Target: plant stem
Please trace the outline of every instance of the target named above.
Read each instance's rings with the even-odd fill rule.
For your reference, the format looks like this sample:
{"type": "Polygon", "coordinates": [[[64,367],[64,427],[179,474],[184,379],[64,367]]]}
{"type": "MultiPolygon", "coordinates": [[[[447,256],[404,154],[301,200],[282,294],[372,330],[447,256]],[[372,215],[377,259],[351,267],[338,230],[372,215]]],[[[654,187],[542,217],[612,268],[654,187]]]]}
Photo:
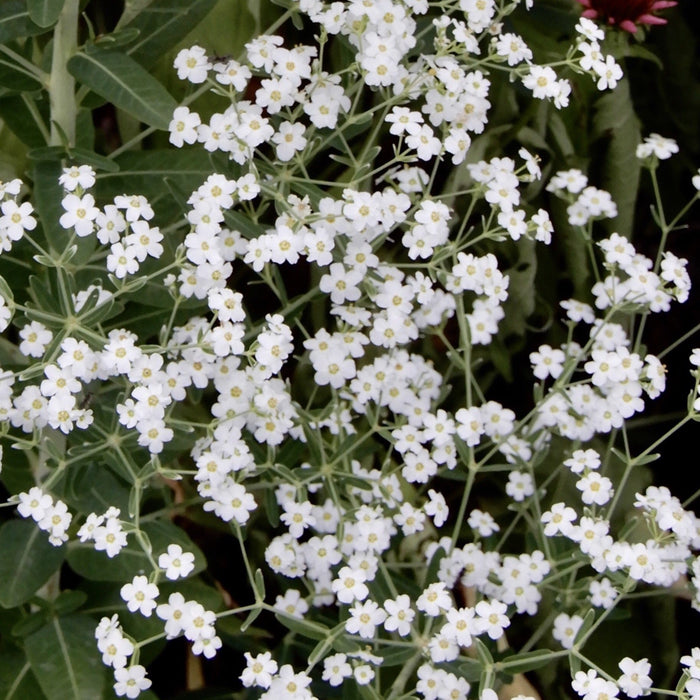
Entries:
{"type": "Polygon", "coordinates": [[[65,0],[64,6],[54,31],[53,42],[52,67],[49,84],[51,124],[50,145],[62,145],[64,134],[70,146],[75,145],[77,108],[75,98],[75,83],[74,79],[67,69],[67,61],[75,53],[77,46],[77,36],[79,9],[79,0],[65,0]]]}

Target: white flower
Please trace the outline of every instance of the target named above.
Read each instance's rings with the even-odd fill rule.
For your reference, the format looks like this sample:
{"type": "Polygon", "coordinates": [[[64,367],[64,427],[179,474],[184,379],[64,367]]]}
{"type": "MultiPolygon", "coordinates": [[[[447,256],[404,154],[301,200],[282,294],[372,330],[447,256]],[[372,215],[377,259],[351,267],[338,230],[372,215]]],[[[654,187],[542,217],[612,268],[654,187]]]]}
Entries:
{"type": "Polygon", "coordinates": [[[182,147],[183,143],[194,144],[197,140],[197,128],[201,123],[201,119],[198,113],[192,112],[185,106],[180,106],[174,110],[172,119],[169,125],[169,141],[178,148],[182,147]]]}
{"type": "Polygon", "coordinates": [[[190,48],[181,50],[177,55],[174,61],[173,66],[177,69],[178,77],[183,80],[188,80],[194,84],[203,83],[207,78],[208,71],[211,69],[211,64],[207,58],[205,49],[196,45],[190,48]]]}
{"type": "Polygon", "coordinates": [[[125,696],[130,699],[138,697],[142,690],[147,690],[152,684],[151,680],[146,677],[146,669],[141,665],[134,665],[128,668],[120,668],[115,670],[115,676],[114,690],[116,695],[121,696],[125,696]]]}
{"type": "Polygon", "coordinates": [[[177,544],[170,544],[167,549],[167,552],[160,555],[158,561],[158,566],[165,570],[165,574],[168,579],[173,580],[186,577],[191,573],[194,568],[194,554],[187,552],[183,552],[182,547],[177,544]]]}
{"type": "Polygon", "coordinates": [[[249,652],[245,652],[244,656],[246,659],[247,665],[240,677],[242,682],[245,687],[257,686],[263,688],[269,688],[272,680],[273,675],[277,673],[278,666],[276,661],[272,658],[272,654],[269,652],[260,653],[253,657],[249,652]]]}
{"type": "Polygon", "coordinates": [[[61,203],[65,213],[60,217],[59,222],[64,229],[74,228],[76,235],[80,237],[85,237],[92,233],[94,229],[94,222],[100,212],[95,205],[94,197],[90,194],[84,194],[81,198],[71,192],[64,197],[61,203]]]}
{"type": "Polygon", "coordinates": [[[19,350],[23,355],[37,358],[43,356],[46,347],[51,341],[54,334],[38,321],[32,321],[26,325],[19,331],[19,335],[22,340],[19,346],[19,350]]]}
{"type": "Polygon", "coordinates": [[[324,667],[322,679],[334,687],[341,685],[344,679],[353,676],[353,669],[347,661],[347,656],[342,653],[337,653],[324,658],[324,667]]]}
{"type": "Polygon", "coordinates": [[[644,139],[643,143],[638,145],[636,152],[636,156],[641,159],[647,158],[653,155],[662,160],[670,158],[673,154],[678,153],[679,149],[676,141],[670,138],[660,136],[659,134],[653,133],[644,139]]]}
{"type": "Polygon", "coordinates": [[[554,620],[554,626],[552,632],[554,639],[558,641],[565,649],[569,649],[573,646],[574,640],[584,619],[577,615],[570,616],[564,613],[560,613],[554,620]]]}
{"type": "Polygon", "coordinates": [[[84,190],[92,187],[95,183],[95,172],[89,165],[82,165],[80,166],[72,166],[69,168],[64,168],[62,174],[59,178],[59,182],[65,190],[71,192],[79,187],[84,190]]]}
{"type": "Polygon", "coordinates": [[[403,594],[392,600],[385,600],[384,606],[387,616],[384,622],[384,628],[389,632],[395,631],[401,636],[406,636],[410,633],[411,623],[415,616],[415,611],[411,609],[411,602],[408,595],[403,594]]]}
{"type": "Polygon", "coordinates": [[[593,63],[593,70],[598,76],[597,89],[601,91],[607,89],[614,89],[619,81],[623,76],[623,72],[621,68],[616,62],[613,56],[609,55],[604,59],[593,63]]]}
{"type": "Polygon", "coordinates": [[[146,617],[150,617],[152,612],[156,607],[155,599],[159,594],[158,588],[154,583],[149,583],[146,576],[141,575],[133,578],[132,582],[122,586],[120,593],[123,600],[127,603],[127,607],[130,612],[134,612],[138,611],[146,617]]]}
{"type": "Polygon", "coordinates": [[[23,236],[25,231],[32,231],[36,226],[36,219],[32,216],[33,210],[31,203],[25,202],[19,205],[13,200],[8,200],[3,202],[0,206],[3,216],[0,217],[0,232],[11,241],[18,241],[23,236]]]}
{"type": "Polygon", "coordinates": [[[652,686],[652,680],[649,674],[651,666],[646,657],[636,662],[629,657],[625,657],[620,661],[618,665],[623,674],[617,681],[618,685],[628,697],[633,698],[649,694],[649,690],[652,686]]]}

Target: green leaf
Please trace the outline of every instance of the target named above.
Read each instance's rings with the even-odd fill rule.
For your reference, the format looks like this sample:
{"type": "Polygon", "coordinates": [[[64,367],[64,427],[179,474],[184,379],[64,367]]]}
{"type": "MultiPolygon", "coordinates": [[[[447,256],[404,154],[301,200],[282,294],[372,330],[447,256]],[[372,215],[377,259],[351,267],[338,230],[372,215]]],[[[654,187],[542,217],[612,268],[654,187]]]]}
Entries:
{"type": "MultiPolygon", "coordinates": [[[[104,512],[109,506],[115,506],[125,513],[128,506],[129,486],[115,475],[112,470],[102,464],[98,464],[91,461],[86,464],[77,463],[66,471],[66,475],[56,486],[55,493],[70,505],[83,513],[98,512],[104,512]]],[[[68,451],[68,456],[77,462],[81,446],[75,446],[68,451]]],[[[89,442],[87,449],[94,449],[95,445],[89,442]]],[[[91,460],[96,459],[93,453],[91,460]]]]}
{"type": "Polygon", "coordinates": [[[18,700],[22,699],[43,700],[45,696],[41,691],[33,674],[29,663],[23,653],[15,649],[3,649],[0,659],[0,696],[5,700],[18,700]]]}
{"type": "Polygon", "coordinates": [[[505,317],[499,325],[499,331],[500,337],[504,338],[511,334],[524,335],[527,329],[527,319],[535,312],[535,301],[536,291],[535,280],[537,268],[536,242],[524,239],[517,243],[518,260],[507,272],[509,278],[508,293],[508,298],[504,304],[505,317]]]}
{"type": "Polygon", "coordinates": [[[31,92],[41,89],[42,85],[38,78],[31,72],[22,66],[16,63],[12,60],[0,55],[0,86],[4,87],[17,92],[31,92]]]}
{"type": "Polygon", "coordinates": [[[28,600],[50,577],[60,566],[64,557],[64,548],[51,545],[48,541],[46,533],[41,531],[33,521],[12,520],[5,523],[0,530],[0,593],[0,604],[4,607],[14,607],[28,600]]]}
{"type": "Polygon", "coordinates": [[[585,639],[595,620],[596,615],[596,611],[590,608],[584,617],[580,627],[576,635],[574,640],[574,644],[580,644],[583,639],[585,639]]]}
{"type": "Polygon", "coordinates": [[[148,6],[155,0],[125,0],[124,9],[117,25],[119,27],[126,25],[144,10],[148,6]]]}
{"type": "Polygon", "coordinates": [[[44,29],[32,22],[24,0],[4,0],[0,5],[0,43],[5,43],[10,40],[20,37],[29,36],[41,33],[44,29]]]}
{"type": "Polygon", "coordinates": [[[83,605],[87,599],[87,595],[85,592],[76,590],[66,590],[61,592],[57,598],[53,602],[53,608],[56,613],[60,615],[64,615],[73,612],[83,605]]]}
{"type": "Polygon", "coordinates": [[[83,84],[102,97],[146,124],[162,129],[167,129],[177,104],[165,88],[138,63],[127,55],[118,51],[96,50],[90,53],[79,53],[69,60],[67,66],[70,73],[83,84]]]}
{"type": "Polygon", "coordinates": [[[28,614],[12,626],[11,630],[11,634],[16,637],[27,637],[46,625],[51,615],[50,611],[46,608],[43,608],[38,611],[28,614]]]}
{"type": "Polygon", "coordinates": [[[141,32],[140,38],[126,51],[130,56],[147,68],[155,64],[164,53],[189,34],[214,7],[216,0],[157,0],[150,2],[146,0],[133,0],[126,6],[124,15],[130,18],[124,25],[121,20],[117,28],[122,29],[133,26],[141,32]]]}
{"type": "Polygon", "coordinates": [[[516,654],[509,656],[504,659],[497,665],[500,670],[503,670],[512,675],[520,673],[524,673],[546,665],[552,662],[552,651],[547,649],[540,649],[532,651],[516,654]]]}
{"type": "MultiPolygon", "coordinates": [[[[215,170],[208,154],[201,149],[176,151],[172,150],[153,150],[145,152],[127,152],[115,159],[119,167],[118,172],[101,174],[97,178],[97,196],[103,199],[110,199],[121,194],[138,192],[152,200],[163,194],[162,180],[166,178],[178,183],[181,188],[190,192],[201,184],[215,170]]],[[[169,206],[173,202],[168,198],[169,206]]]]}
{"type": "Polygon", "coordinates": [[[636,156],[636,148],[641,140],[640,122],[635,112],[630,92],[629,82],[626,78],[620,81],[616,89],[605,94],[596,101],[593,123],[594,134],[608,141],[603,170],[602,187],[609,191],[618,208],[618,217],[603,222],[608,231],[615,231],[626,237],[631,237],[633,230],[635,209],[641,169],[641,162],[636,156]]]}
{"type": "Polygon", "coordinates": [[[41,27],[47,28],[52,26],[57,22],[63,8],[64,0],[27,0],[27,6],[30,18],[33,22],[41,27]]]}
{"type": "Polygon", "coordinates": [[[379,656],[383,659],[382,663],[382,667],[387,667],[403,665],[416,655],[419,652],[413,647],[385,647],[379,651],[379,656]]]}
{"type": "Polygon", "coordinates": [[[11,302],[15,299],[11,288],[8,284],[4,277],[0,276],[0,295],[4,298],[6,302],[11,302]]]}
{"type": "Polygon", "coordinates": [[[245,621],[241,625],[240,630],[243,634],[250,627],[255,620],[259,616],[263,609],[262,607],[254,607],[249,613],[245,621]]]}
{"type": "Polygon", "coordinates": [[[588,278],[591,276],[587,243],[579,229],[569,224],[566,209],[566,203],[558,199],[552,199],[551,204],[551,218],[557,238],[561,243],[566,261],[566,276],[573,284],[574,298],[585,301],[590,295],[591,285],[588,278]]]}
{"type": "Polygon", "coordinates": [[[294,617],[280,613],[276,613],[275,616],[279,622],[292,631],[306,637],[317,640],[324,640],[329,636],[330,631],[326,626],[301,618],[294,617]]]}
{"type": "Polygon", "coordinates": [[[77,614],[64,617],[54,618],[43,628],[26,638],[25,648],[32,670],[45,694],[53,700],[84,700],[88,698],[101,698],[105,683],[105,669],[94,641],[95,621],[84,615],[77,614]]]}
{"type": "Polygon", "coordinates": [[[259,567],[255,572],[254,577],[255,591],[257,600],[263,601],[265,597],[265,584],[263,575],[262,571],[259,567]]]}
{"type": "MultiPolygon", "coordinates": [[[[114,558],[109,558],[104,552],[95,550],[92,543],[75,543],[68,551],[67,560],[72,569],[89,580],[96,581],[129,581],[137,571],[151,572],[152,566],[135,535],[131,534],[128,538],[128,544],[114,558]]],[[[181,545],[184,551],[195,554],[195,567],[191,575],[195,575],[206,568],[206,561],[202,552],[182,529],[167,521],[153,521],[143,525],[142,530],[148,538],[155,559],[166,550],[168,545],[173,543],[181,545]]]]}
{"type": "Polygon", "coordinates": [[[86,50],[89,52],[95,49],[111,49],[120,48],[129,45],[139,37],[141,33],[137,28],[131,28],[126,30],[113,32],[109,34],[97,36],[92,44],[86,43],[86,50]]]}
{"type": "Polygon", "coordinates": [[[493,657],[487,647],[480,639],[476,638],[473,640],[475,648],[477,657],[483,666],[485,667],[493,665],[494,661],[493,657]]]}
{"type": "MultiPolygon", "coordinates": [[[[52,160],[48,161],[39,161],[35,163],[32,177],[34,186],[33,193],[35,208],[39,215],[46,238],[53,250],[62,251],[71,235],[59,225],[59,220],[64,212],[61,206],[61,202],[64,197],[62,187],[58,184],[58,179],[62,173],[62,166],[60,160],[52,160]]],[[[49,307],[41,308],[55,308],[56,304],[54,300],[49,307]]]]}
{"type": "Polygon", "coordinates": [[[21,142],[30,148],[34,148],[46,145],[47,127],[39,105],[45,106],[45,102],[37,102],[28,94],[10,95],[0,99],[0,118],[4,123],[21,142]]]}
{"type": "Polygon", "coordinates": [[[461,676],[471,683],[475,683],[480,679],[482,672],[482,664],[476,659],[463,659],[458,666],[461,676]]]}

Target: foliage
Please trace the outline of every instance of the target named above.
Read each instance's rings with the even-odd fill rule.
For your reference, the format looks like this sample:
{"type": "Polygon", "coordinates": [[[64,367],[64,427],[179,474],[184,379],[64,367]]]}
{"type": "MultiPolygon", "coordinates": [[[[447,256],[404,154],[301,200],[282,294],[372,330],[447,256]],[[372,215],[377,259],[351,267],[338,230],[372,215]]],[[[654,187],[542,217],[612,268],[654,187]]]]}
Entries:
{"type": "Polygon", "coordinates": [[[680,647],[670,617],[679,599],[700,608],[700,522],[691,508],[700,491],[682,501],[658,482],[661,445],[699,417],[700,349],[685,367],[670,367],[688,400],[671,418],[640,415],[666,388],[665,356],[685,344],[697,328],[654,348],[644,333],[655,317],[690,298],[688,263],[668,247],[700,195],[700,171],[693,178],[675,139],[649,132],[633,78],[639,65],[663,65],[643,40],[668,3],[637,3],[618,28],[608,0],[575,3],[568,0],[389,0],[324,4],[321,0],[126,0],[123,6],[91,0],[7,0],[0,4],[0,424],[4,509],[0,533],[0,693],[3,698],[213,697],[514,698],[607,698],[658,693],[688,700],[700,697],[700,650],[680,647]],[[643,204],[657,240],[653,251],[636,247],[643,204]],[[673,423],[650,438],[645,426],[673,423]]]}

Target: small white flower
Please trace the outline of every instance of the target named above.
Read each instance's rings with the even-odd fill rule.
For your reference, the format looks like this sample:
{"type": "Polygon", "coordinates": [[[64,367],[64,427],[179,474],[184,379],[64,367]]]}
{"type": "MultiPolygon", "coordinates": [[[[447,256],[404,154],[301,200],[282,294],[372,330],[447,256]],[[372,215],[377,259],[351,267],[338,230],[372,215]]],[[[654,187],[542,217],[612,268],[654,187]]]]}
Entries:
{"type": "Polygon", "coordinates": [[[170,544],[167,549],[167,552],[160,555],[158,561],[158,566],[165,570],[165,574],[168,579],[173,580],[186,577],[191,573],[194,568],[194,554],[187,552],[183,552],[182,547],[177,544],[170,544]]]}

